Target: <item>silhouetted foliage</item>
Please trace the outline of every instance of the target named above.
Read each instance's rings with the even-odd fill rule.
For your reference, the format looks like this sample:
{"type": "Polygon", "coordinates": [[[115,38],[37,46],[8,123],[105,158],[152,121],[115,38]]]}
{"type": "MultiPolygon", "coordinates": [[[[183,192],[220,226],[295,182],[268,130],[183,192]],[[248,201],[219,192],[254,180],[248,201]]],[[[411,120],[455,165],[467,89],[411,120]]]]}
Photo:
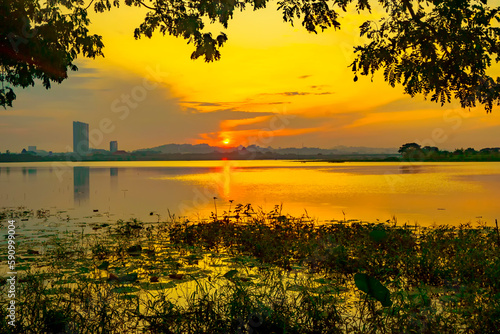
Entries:
{"type": "MultiPolygon", "coordinates": [[[[382,69],[386,81],[392,86],[400,83],[411,97],[421,94],[442,105],[455,97],[464,108],[483,104],[487,112],[491,112],[493,104],[500,104],[500,78],[493,78],[486,71],[493,63],[499,60],[500,40],[499,13],[500,7],[488,6],[487,0],[329,0],[283,0],[278,2],[278,9],[283,13],[283,20],[292,24],[298,19],[307,31],[316,33],[332,27],[337,30],[341,26],[339,14],[353,7],[361,14],[372,10],[372,6],[386,13],[379,21],[366,21],[360,27],[360,35],[368,38],[368,43],[354,47],[356,56],[350,66],[354,73],[354,80],[358,81],[358,75],[372,75],[382,69]]],[[[50,87],[50,81],[60,82],[66,77],[68,68],[76,69],[72,62],[80,52],[87,57],[94,57],[101,54],[101,37],[88,35],[87,9],[93,5],[95,11],[102,12],[121,5],[119,0],[93,0],[89,3],[82,0],[49,0],[47,7],[41,7],[38,1],[32,0],[11,1],[0,0],[0,12],[7,21],[0,23],[0,46],[3,54],[0,64],[6,73],[1,75],[0,80],[15,86],[25,87],[33,84],[33,77],[42,79],[45,87],[50,87]],[[7,36],[15,36],[20,38],[13,44],[7,36]],[[73,14],[63,14],[59,7],[64,7],[73,14]],[[26,31],[31,37],[22,37],[26,31]]],[[[185,39],[195,46],[190,58],[195,59],[202,57],[208,62],[219,60],[221,56],[220,49],[228,39],[224,31],[215,36],[204,28],[207,23],[219,23],[226,29],[235,11],[250,7],[254,10],[266,7],[267,0],[220,1],[208,0],[181,1],[176,0],[123,0],[126,5],[144,8],[148,10],[143,21],[133,34],[137,38],[144,36],[151,38],[155,31],[185,39]]],[[[0,90],[0,102],[1,106],[11,105],[16,96],[10,86],[0,90]]]]}
{"type": "Polygon", "coordinates": [[[18,87],[24,88],[35,85],[35,79],[40,79],[44,87],[48,89],[51,87],[51,82],[61,83],[67,76],[68,70],[76,71],[78,69],[73,62],[79,54],[91,58],[102,55],[101,50],[103,46],[100,36],[90,34],[87,28],[90,22],[87,16],[87,11],[82,0],[53,0],[43,3],[33,0],[0,0],[0,64],[0,106],[11,106],[16,97],[13,88],[18,87]]]}
{"type": "Polygon", "coordinates": [[[417,94],[431,95],[431,100],[443,104],[451,101],[452,96],[460,101],[462,107],[474,107],[477,103],[484,104],[486,111],[491,112],[493,104],[500,104],[500,78],[493,79],[486,72],[493,62],[498,62],[500,48],[499,7],[490,8],[487,4],[487,0],[432,0],[409,0],[395,1],[379,0],[388,15],[378,22],[368,21],[361,26],[361,34],[371,40],[367,45],[355,47],[356,59],[351,65],[354,72],[364,75],[373,75],[376,70],[383,70],[385,80],[394,87],[396,83],[403,85],[405,93],[413,97],[417,94]]]}
{"type": "Polygon", "coordinates": [[[436,147],[432,147],[428,146],[422,147],[418,144],[414,143],[406,143],[400,147],[398,151],[401,155],[402,159],[406,161],[500,161],[500,148],[485,148],[477,151],[473,148],[468,148],[464,150],[464,148],[456,149],[452,152],[444,150],[440,150],[436,147]]]}

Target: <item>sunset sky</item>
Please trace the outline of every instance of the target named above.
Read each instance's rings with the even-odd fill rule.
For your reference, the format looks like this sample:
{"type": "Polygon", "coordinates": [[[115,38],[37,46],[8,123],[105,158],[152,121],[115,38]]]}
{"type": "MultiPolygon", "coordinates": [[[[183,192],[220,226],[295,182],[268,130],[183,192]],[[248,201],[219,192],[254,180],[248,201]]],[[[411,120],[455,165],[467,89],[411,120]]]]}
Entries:
{"type": "MultiPolygon", "coordinates": [[[[500,106],[487,115],[482,106],[472,110],[461,110],[458,102],[442,106],[419,97],[412,98],[402,93],[401,87],[391,88],[379,74],[372,79],[363,76],[355,83],[349,66],[354,58],[352,47],[363,42],[359,37],[359,26],[369,15],[343,14],[341,31],[330,30],[316,35],[309,33],[296,21],[295,28],[284,22],[274,4],[263,10],[238,12],[226,32],[229,39],[223,48],[221,61],[213,63],[189,59],[194,47],[182,39],[158,34],[151,39],[134,40],[133,31],[142,21],[144,14],[140,9],[123,6],[103,14],[93,14],[91,32],[104,36],[105,57],[94,60],[78,59],[79,72],[69,72],[69,79],[47,91],[42,86],[23,90],[18,89],[14,108],[0,111],[0,151],[20,151],[30,145],[57,152],[72,150],[72,121],[88,122],[93,135],[91,147],[109,149],[109,141],[118,140],[119,149],[131,150],[173,143],[205,143],[221,146],[254,145],[278,147],[315,147],[330,148],[337,145],[379,147],[398,147],[409,141],[449,149],[473,147],[478,148],[500,146],[500,106]],[[97,131],[103,119],[111,122],[106,131],[97,131]]],[[[223,28],[214,25],[210,30],[217,33],[223,28]]],[[[375,12],[370,18],[378,18],[375,12]]]]}

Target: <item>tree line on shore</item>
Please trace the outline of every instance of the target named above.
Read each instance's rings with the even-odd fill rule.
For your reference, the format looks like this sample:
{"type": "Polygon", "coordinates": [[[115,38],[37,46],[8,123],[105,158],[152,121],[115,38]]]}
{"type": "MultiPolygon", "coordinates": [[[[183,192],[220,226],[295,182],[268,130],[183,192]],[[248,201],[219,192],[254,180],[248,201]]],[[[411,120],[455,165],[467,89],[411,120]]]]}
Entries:
{"type": "Polygon", "coordinates": [[[470,147],[466,149],[460,148],[453,151],[442,150],[434,146],[422,146],[416,143],[406,143],[397,150],[400,155],[392,154],[332,154],[328,155],[318,154],[305,155],[295,154],[280,154],[268,152],[215,152],[204,154],[166,154],[154,151],[144,152],[128,152],[120,151],[121,155],[99,152],[76,158],[72,153],[59,153],[47,155],[40,155],[24,150],[21,154],[7,152],[0,155],[0,162],[25,162],[48,161],[134,161],[138,160],[147,161],[182,160],[218,160],[222,159],[239,160],[291,159],[333,161],[500,161],[500,147],[486,148],[478,150],[470,147]]]}
{"type": "Polygon", "coordinates": [[[489,148],[485,148],[478,150],[470,147],[466,149],[460,148],[453,151],[441,150],[437,147],[433,146],[422,146],[416,143],[406,143],[400,147],[398,151],[401,155],[401,158],[405,161],[500,161],[500,147],[489,148]]]}

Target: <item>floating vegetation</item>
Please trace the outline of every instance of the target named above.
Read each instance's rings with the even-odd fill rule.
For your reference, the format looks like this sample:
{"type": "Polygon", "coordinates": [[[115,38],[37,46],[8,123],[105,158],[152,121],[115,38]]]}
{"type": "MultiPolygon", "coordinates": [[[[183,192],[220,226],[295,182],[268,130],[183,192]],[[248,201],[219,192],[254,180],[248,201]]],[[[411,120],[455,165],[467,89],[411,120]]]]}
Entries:
{"type": "MultiPolygon", "coordinates": [[[[57,233],[52,230],[17,240],[16,327],[7,324],[6,307],[0,308],[0,333],[316,333],[500,333],[500,240],[497,228],[479,224],[476,228],[467,223],[457,227],[439,226],[428,228],[400,225],[395,222],[371,223],[335,221],[319,225],[307,217],[296,218],[281,214],[279,206],[269,213],[254,212],[250,206],[236,206],[234,210],[206,221],[190,222],[173,217],[163,222],[144,223],[134,219],[93,225],[87,232],[57,233]]],[[[2,219],[36,218],[29,210],[21,209],[1,212],[2,219]]],[[[0,282],[0,302],[6,306],[8,284],[4,278],[0,282]]],[[[7,250],[4,241],[0,253],[2,260],[6,260],[7,250]]]]}

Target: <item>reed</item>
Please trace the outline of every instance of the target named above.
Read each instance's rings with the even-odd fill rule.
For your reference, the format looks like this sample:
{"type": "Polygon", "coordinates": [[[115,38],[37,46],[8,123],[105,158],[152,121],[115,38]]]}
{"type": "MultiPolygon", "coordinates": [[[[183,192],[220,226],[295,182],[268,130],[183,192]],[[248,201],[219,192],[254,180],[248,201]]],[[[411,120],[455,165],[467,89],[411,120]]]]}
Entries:
{"type": "MultiPolygon", "coordinates": [[[[283,215],[279,206],[270,212],[256,212],[249,206],[236,205],[233,210],[206,221],[190,222],[171,217],[165,222],[142,223],[136,220],[120,221],[87,234],[66,234],[41,238],[41,243],[19,242],[19,279],[17,283],[17,318],[15,327],[8,325],[6,307],[0,308],[0,333],[496,333],[500,331],[500,261],[497,228],[483,224],[473,225],[421,227],[398,225],[396,221],[369,223],[354,221],[336,221],[320,225],[308,218],[283,215]]],[[[0,294],[2,306],[7,302],[7,285],[3,279],[0,294]]],[[[2,247],[2,259],[6,258],[6,248],[2,247]]]]}

